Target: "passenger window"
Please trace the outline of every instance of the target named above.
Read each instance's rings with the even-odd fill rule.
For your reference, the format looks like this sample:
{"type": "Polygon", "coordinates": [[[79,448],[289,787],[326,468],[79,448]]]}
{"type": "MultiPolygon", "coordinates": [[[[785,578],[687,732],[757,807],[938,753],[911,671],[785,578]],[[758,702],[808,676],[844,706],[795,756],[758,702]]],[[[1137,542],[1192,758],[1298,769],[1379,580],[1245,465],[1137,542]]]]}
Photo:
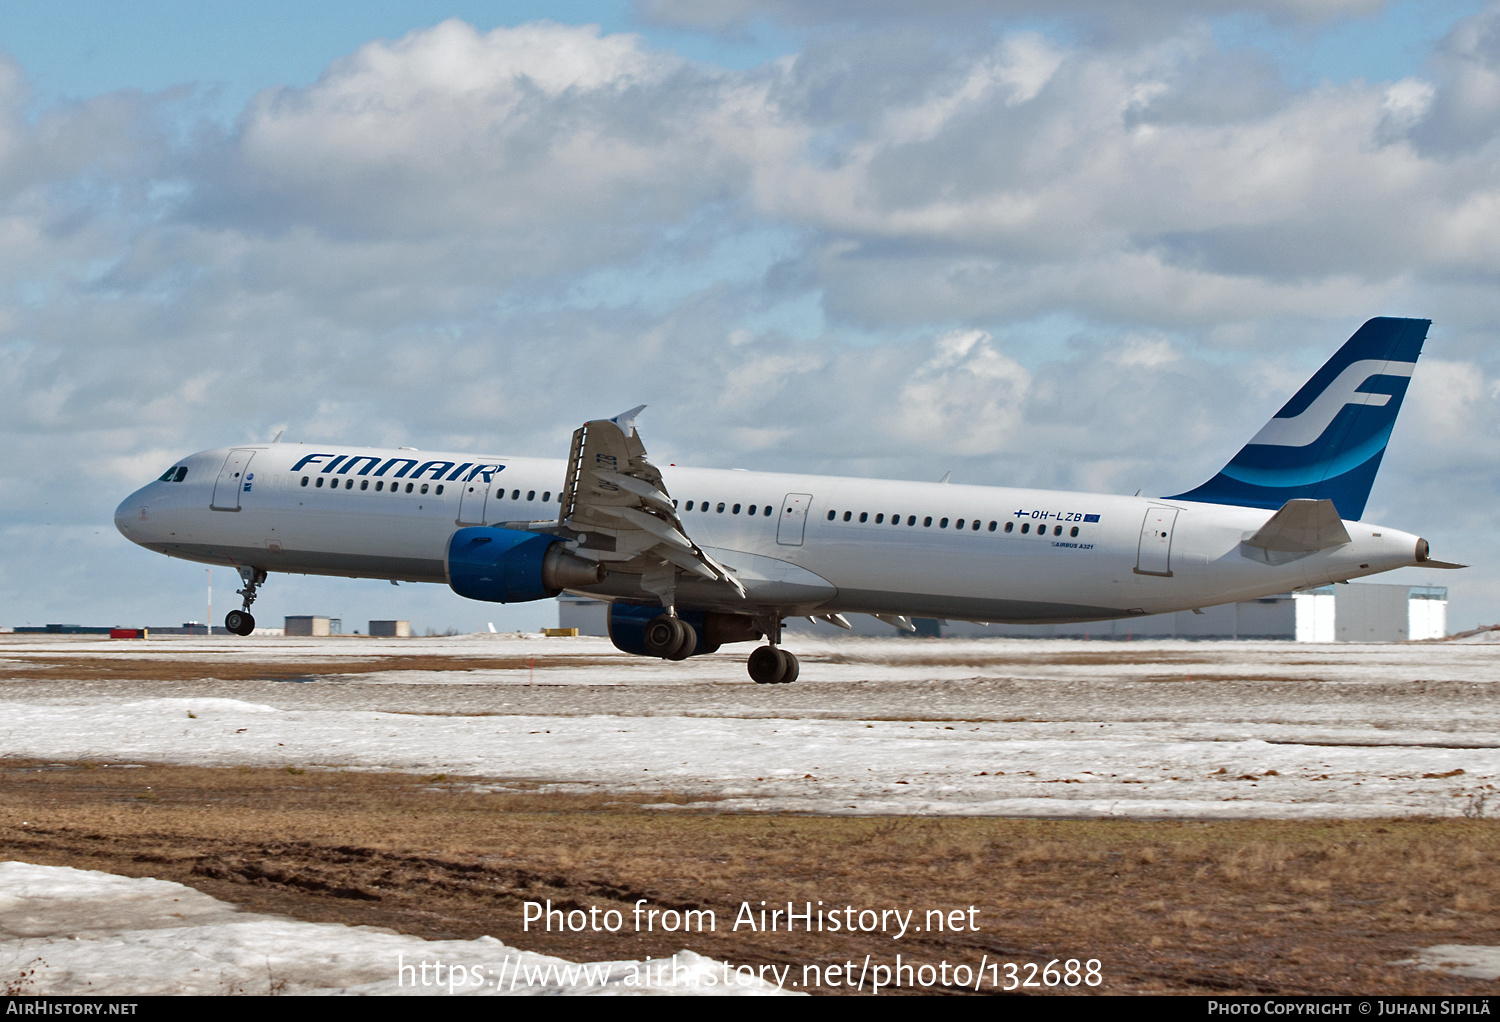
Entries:
{"type": "Polygon", "coordinates": [[[827,520],[832,521],[836,520],[837,512],[833,510],[829,510],[827,514],[827,520]]]}
{"type": "Polygon", "coordinates": [[[763,516],[767,517],[771,516],[772,510],[772,506],[766,505],[763,510],[763,516]]]}
{"type": "Polygon", "coordinates": [[[429,484],[423,483],[420,488],[420,493],[425,494],[429,491],[429,484]]]}
{"type": "Polygon", "coordinates": [[[520,499],[520,493],[519,489],[513,489],[511,497],[512,501],[520,499]]]}
{"type": "Polygon", "coordinates": [[[1061,536],[1063,529],[1061,525],[1054,526],[1054,536],[1061,536]]]}
{"type": "Polygon", "coordinates": [[[317,488],[322,488],[324,485],[324,480],[322,476],[319,476],[316,481],[315,486],[317,488]]]}
{"type": "Polygon", "coordinates": [[[360,487],[361,491],[368,490],[369,486],[369,482],[366,478],[365,480],[361,480],[360,487]]]}
{"type": "Polygon", "coordinates": [[[545,491],[542,498],[544,502],[549,502],[551,498],[551,491],[545,491]]]}
{"type": "Polygon", "coordinates": [[[945,517],[940,520],[940,528],[946,529],[948,527],[949,519],[945,517]]]}
{"type": "Polygon", "coordinates": [[[536,491],[532,490],[533,491],[528,491],[526,499],[529,501],[535,500],[536,495],[536,491]]]}
{"type": "Polygon", "coordinates": [[[862,511],[859,516],[859,522],[864,523],[868,521],[868,513],[862,511]]]}
{"type": "Polygon", "coordinates": [[[1005,523],[1004,532],[1009,533],[1013,532],[1014,525],[1014,521],[1008,521],[1005,523]]]}
{"type": "Polygon", "coordinates": [[[689,499],[684,508],[688,511],[692,511],[694,508],[694,501],[689,499]]]}
{"type": "Polygon", "coordinates": [[[750,505],[746,513],[750,516],[755,516],[758,512],[757,505],[750,505]]]}
{"type": "Polygon", "coordinates": [[[444,484],[439,484],[436,488],[436,495],[442,495],[444,491],[444,484]]]}
{"type": "Polygon", "coordinates": [[[737,515],[740,513],[742,505],[735,503],[732,508],[732,513],[737,515]]]}
{"type": "Polygon", "coordinates": [[[955,524],[955,528],[961,530],[964,528],[964,519],[959,519],[955,524]]]}
{"type": "Polygon", "coordinates": [[[711,510],[710,503],[706,501],[700,502],[700,512],[706,513],[711,510]]]}
{"type": "Polygon", "coordinates": [[[1028,522],[1022,524],[1021,531],[1022,534],[1028,534],[1030,530],[1030,523],[1028,522]]]}
{"type": "MultiPolygon", "coordinates": [[[[988,531],[992,532],[996,531],[997,526],[997,522],[991,520],[988,525],[988,531]]],[[[977,521],[975,527],[978,528],[977,521]]]]}
{"type": "Polygon", "coordinates": [[[414,490],[414,483],[409,482],[405,484],[405,492],[410,493],[414,490]]]}
{"type": "Polygon", "coordinates": [[[717,506],[717,513],[723,514],[726,505],[721,501],[717,506]]]}
{"type": "Polygon", "coordinates": [[[185,465],[177,469],[174,482],[183,482],[188,473],[188,469],[185,465]]]}
{"type": "Polygon", "coordinates": [[[915,526],[916,522],[916,516],[912,515],[913,516],[908,516],[907,523],[908,527],[915,526]]]}
{"type": "Polygon", "coordinates": [[[883,524],[884,520],[884,514],[879,512],[876,516],[875,523],[878,524],[883,524]]]}
{"type": "Polygon", "coordinates": [[[301,479],[301,486],[306,487],[309,481],[309,477],[303,476],[301,479]]]}
{"type": "Polygon", "coordinates": [[[1079,534],[1079,529],[1076,525],[1070,529],[1070,536],[1076,538],[1079,534]]]}
{"type": "Polygon", "coordinates": [[[851,520],[852,516],[852,512],[846,511],[842,514],[843,521],[847,522],[851,520]]]}
{"type": "Polygon", "coordinates": [[[926,516],[923,521],[923,527],[931,527],[933,520],[931,516],[926,516]]]}
{"type": "Polygon", "coordinates": [[[383,481],[377,480],[375,489],[378,492],[383,490],[383,481]]]}
{"type": "Polygon", "coordinates": [[[353,488],[353,482],[355,481],[351,478],[345,481],[345,489],[348,490],[353,488]]]}
{"type": "MultiPolygon", "coordinates": [[[[979,531],[981,526],[981,522],[977,519],[972,521],[971,531],[979,531]]],[[[993,522],[992,527],[993,529],[993,522]]]]}

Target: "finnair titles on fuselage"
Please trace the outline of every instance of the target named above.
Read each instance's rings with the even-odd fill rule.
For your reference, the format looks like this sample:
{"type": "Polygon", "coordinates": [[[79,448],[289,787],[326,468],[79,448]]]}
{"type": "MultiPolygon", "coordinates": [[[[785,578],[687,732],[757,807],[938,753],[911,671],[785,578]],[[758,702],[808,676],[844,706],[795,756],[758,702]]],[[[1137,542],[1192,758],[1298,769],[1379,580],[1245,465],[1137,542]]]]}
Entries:
{"type": "Polygon", "coordinates": [[[545,599],[566,590],[609,600],[611,638],[623,651],[675,660],[714,651],[723,643],[767,639],[749,658],[749,674],[760,683],[789,682],[798,676],[798,659],[780,646],[783,618],[809,615],[847,626],[843,613],[867,613],[908,631],[914,615],[991,622],[1046,623],[1103,620],[1205,607],[1366,576],[1404,566],[1457,567],[1430,559],[1426,542],[1413,534],[1359,521],[1429,325],[1428,321],[1381,318],[1368,321],[1215,478],[1187,493],[1157,498],[657,466],[648,459],[630,413],[587,423],[574,434],[568,461],[301,444],[251,444],[202,452],[181,461],[119,505],[115,524],[129,540],[170,556],[239,569],[245,606],[225,618],[228,630],[247,635],[254,625],[249,608],[269,572],[289,572],[447,584],[467,598],[501,603],[545,599]]]}

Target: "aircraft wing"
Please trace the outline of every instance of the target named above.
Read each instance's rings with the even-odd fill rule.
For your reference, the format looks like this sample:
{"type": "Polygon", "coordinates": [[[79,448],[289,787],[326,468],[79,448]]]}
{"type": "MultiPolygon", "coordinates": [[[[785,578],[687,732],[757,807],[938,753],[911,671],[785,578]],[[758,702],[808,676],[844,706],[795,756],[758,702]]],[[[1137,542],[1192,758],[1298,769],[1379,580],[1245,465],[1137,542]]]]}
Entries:
{"type": "Polygon", "coordinates": [[[745,589],[730,571],[705,552],[689,537],[658,470],[651,462],[633,424],[643,405],[613,418],[588,421],[573,435],[558,525],[579,537],[578,554],[632,569],[638,560],[648,591],[668,591],[675,587],[676,568],[709,580],[722,582],[744,597],[745,589]]]}

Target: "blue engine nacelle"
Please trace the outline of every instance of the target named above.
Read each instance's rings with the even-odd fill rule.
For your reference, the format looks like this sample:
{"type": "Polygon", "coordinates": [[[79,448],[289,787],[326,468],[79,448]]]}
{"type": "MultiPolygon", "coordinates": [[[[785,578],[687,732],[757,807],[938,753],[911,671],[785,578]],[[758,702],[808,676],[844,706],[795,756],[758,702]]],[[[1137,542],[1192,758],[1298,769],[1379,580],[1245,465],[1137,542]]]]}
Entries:
{"type": "Polygon", "coordinates": [[[460,595],[470,599],[500,603],[523,602],[554,597],[564,589],[594,585],[603,580],[603,566],[568,553],[562,540],[550,535],[487,527],[470,527],[457,530],[450,540],[447,555],[447,570],[450,587],[460,595]]]}
{"type": "MultiPolygon", "coordinates": [[[[691,611],[678,608],[678,616],[695,629],[699,641],[690,655],[700,655],[717,651],[721,643],[759,640],[762,634],[749,616],[713,612],[691,611]]],[[[622,651],[641,656],[656,656],[646,645],[644,635],[647,624],[665,611],[662,606],[652,604],[612,602],[608,612],[608,631],[613,644],[622,651]]]]}

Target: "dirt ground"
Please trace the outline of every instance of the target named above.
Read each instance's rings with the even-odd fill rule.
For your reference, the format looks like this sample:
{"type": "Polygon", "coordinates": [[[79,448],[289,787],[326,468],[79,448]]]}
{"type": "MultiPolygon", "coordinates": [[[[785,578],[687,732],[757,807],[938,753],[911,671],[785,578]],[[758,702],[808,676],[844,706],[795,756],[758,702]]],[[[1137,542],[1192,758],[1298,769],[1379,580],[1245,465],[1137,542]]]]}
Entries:
{"type": "Polygon", "coordinates": [[[1494,994],[1498,984],[1391,965],[1418,948],[1442,943],[1500,945],[1500,820],[1453,820],[1184,822],[959,818],[833,818],[691,812],[659,807],[691,795],[663,796],[656,804],[547,793],[519,783],[496,793],[494,779],[359,772],[201,768],[0,760],[0,858],[174,880],[250,909],[308,920],[379,926],[427,938],[470,939],[487,933],[513,946],[584,961],[662,957],[685,948],[738,964],[815,965],[854,962],[981,965],[983,961],[1043,966],[1054,959],[1099,960],[1103,993],[1386,994],[1494,994]],[[770,908],[821,901],[824,910],[913,909],[915,926],[939,909],[958,929],[892,934],[732,930],[744,902],[757,914],[763,899],[770,908]],[[554,909],[616,909],[627,922],[619,933],[523,930],[524,903],[550,900],[554,909]],[[638,898],[659,910],[712,909],[714,932],[635,932],[629,921],[638,898]]]}

